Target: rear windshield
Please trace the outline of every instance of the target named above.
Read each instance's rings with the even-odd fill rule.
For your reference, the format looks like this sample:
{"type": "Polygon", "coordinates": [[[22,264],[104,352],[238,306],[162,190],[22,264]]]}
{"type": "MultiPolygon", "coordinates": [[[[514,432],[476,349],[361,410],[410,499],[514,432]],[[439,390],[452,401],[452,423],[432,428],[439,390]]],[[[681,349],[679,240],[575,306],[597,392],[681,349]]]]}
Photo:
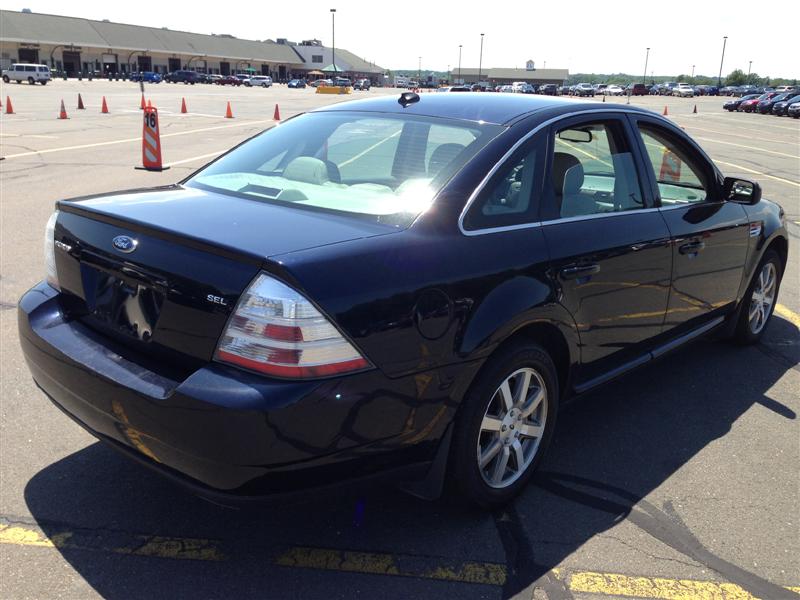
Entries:
{"type": "Polygon", "coordinates": [[[244,144],[190,178],[185,185],[270,203],[290,205],[301,209],[345,213],[374,221],[404,227],[428,208],[439,190],[463,165],[503,129],[499,125],[381,113],[366,113],[334,111],[301,115],[267,131],[244,144]]]}

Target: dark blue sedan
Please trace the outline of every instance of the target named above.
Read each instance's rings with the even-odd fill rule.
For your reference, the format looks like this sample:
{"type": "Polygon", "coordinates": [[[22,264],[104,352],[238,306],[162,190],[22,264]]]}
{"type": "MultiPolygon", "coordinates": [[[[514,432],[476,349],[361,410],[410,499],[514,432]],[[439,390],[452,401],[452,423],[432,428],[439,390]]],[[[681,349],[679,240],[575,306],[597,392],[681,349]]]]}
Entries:
{"type": "Polygon", "coordinates": [[[288,120],[246,142],[177,185],[58,202],[45,230],[46,279],[23,296],[18,311],[21,343],[34,380],[54,404],[93,435],[202,495],[220,499],[266,497],[375,477],[389,479],[417,496],[437,497],[448,479],[461,496],[487,508],[507,502],[525,486],[553,437],[560,404],[708,333],[752,344],[763,335],[775,305],[789,247],[782,208],[762,198],[758,183],[725,177],[696,143],[669,120],[639,108],[512,94],[406,94],[332,105],[288,120]]]}

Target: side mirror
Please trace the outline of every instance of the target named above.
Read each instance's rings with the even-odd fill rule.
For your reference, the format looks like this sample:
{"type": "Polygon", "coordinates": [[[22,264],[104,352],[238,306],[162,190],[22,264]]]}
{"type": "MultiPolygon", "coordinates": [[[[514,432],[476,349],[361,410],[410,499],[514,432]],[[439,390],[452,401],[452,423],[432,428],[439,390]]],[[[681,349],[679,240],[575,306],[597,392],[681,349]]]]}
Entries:
{"type": "Polygon", "coordinates": [[[762,193],[761,186],[757,183],[752,181],[730,177],[724,178],[723,193],[724,200],[745,204],[754,205],[760,201],[762,193]]]}

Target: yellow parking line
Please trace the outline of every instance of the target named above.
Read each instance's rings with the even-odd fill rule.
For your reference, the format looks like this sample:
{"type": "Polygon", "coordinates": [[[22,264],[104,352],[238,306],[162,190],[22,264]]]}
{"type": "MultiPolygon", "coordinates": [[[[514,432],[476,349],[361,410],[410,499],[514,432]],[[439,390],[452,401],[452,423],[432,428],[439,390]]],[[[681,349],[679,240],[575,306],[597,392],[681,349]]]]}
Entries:
{"type": "MultiPolygon", "coordinates": [[[[665,600],[689,600],[693,599],[712,600],[758,600],[754,596],[736,584],[704,581],[650,577],[634,577],[620,574],[588,572],[576,572],[568,576],[568,588],[573,592],[590,593],[614,597],[630,597],[665,600]]],[[[794,592],[800,588],[786,588],[794,592]]]]}
{"type": "Polygon", "coordinates": [[[218,561],[226,559],[214,541],[203,539],[129,534],[131,533],[108,530],[99,535],[95,530],[83,531],[79,530],[65,531],[49,536],[38,528],[31,525],[0,523],[0,544],[24,546],[102,551],[118,554],[185,560],[218,561]]]}
{"type": "MultiPolygon", "coordinates": [[[[7,155],[4,159],[10,159],[38,155],[60,152],[106,146],[141,141],[141,137],[135,137],[116,140],[71,146],[39,150],[7,155]]],[[[164,138],[187,135],[203,132],[268,123],[274,123],[273,119],[263,119],[265,120],[249,121],[236,123],[210,127],[201,128],[178,132],[163,134],[159,137],[164,138]]]]}
{"type": "Polygon", "coordinates": [[[781,304],[777,304],[775,307],[774,312],[779,315],[793,324],[800,329],[800,314],[796,313],[787,307],[781,304]]]}

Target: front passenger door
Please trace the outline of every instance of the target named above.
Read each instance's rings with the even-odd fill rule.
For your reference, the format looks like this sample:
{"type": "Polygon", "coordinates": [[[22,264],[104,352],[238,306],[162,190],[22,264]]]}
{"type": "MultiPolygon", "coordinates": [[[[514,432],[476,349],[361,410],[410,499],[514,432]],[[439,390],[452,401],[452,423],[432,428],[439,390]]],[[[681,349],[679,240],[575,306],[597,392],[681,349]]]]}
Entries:
{"type": "Polygon", "coordinates": [[[648,165],[656,198],[671,234],[673,257],[672,284],[665,322],[665,331],[677,327],[693,328],[723,311],[736,301],[742,278],[748,249],[749,231],[747,215],[741,204],[723,201],[721,183],[713,165],[680,134],[653,120],[636,117],[635,121],[648,165]]]}

